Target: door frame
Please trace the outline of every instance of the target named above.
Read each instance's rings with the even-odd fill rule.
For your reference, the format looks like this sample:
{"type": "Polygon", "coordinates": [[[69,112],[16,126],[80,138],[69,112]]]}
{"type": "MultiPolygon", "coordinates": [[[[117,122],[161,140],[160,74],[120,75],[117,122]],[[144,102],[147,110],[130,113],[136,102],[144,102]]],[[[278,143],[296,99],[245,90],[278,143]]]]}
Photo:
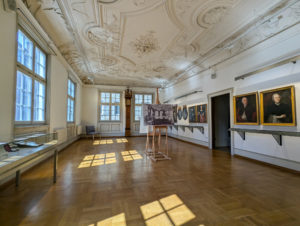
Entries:
{"type": "MultiPolygon", "coordinates": [[[[213,138],[212,129],[213,131],[212,124],[212,117],[213,119],[212,112],[212,98],[226,94],[229,94],[230,121],[230,126],[232,129],[233,125],[234,118],[233,105],[233,88],[229,88],[224,90],[208,94],[207,96],[208,98],[208,137],[209,149],[213,150],[213,138]]],[[[234,134],[231,130],[231,155],[234,155],[234,138],[234,134]]]]}

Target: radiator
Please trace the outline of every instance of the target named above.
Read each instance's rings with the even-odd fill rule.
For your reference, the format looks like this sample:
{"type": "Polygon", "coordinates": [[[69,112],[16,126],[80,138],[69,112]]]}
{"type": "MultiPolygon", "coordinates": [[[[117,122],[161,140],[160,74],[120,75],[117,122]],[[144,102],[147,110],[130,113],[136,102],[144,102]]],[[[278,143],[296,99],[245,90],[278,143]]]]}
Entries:
{"type": "Polygon", "coordinates": [[[82,133],[82,125],[77,125],[77,130],[76,128],[77,135],[81,135],[82,133]]]}
{"type": "Polygon", "coordinates": [[[67,139],[70,139],[76,136],[76,126],[74,125],[70,125],[72,126],[68,126],[67,129],[67,139]]]}
{"type": "Polygon", "coordinates": [[[67,141],[68,136],[68,132],[67,128],[60,128],[62,129],[57,129],[53,130],[57,133],[58,144],[60,144],[67,141]]]}

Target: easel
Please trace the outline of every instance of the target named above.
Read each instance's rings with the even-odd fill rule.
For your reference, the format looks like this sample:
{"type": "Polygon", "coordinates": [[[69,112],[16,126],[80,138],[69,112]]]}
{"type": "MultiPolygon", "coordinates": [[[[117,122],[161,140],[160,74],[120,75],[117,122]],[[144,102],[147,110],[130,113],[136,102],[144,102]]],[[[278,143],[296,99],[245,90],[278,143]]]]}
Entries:
{"type": "MultiPolygon", "coordinates": [[[[150,157],[153,161],[166,160],[171,160],[171,159],[168,155],[168,126],[152,126],[152,131],[150,130],[151,126],[148,126],[147,136],[146,145],[146,149],[145,151],[146,155],[150,157]],[[161,134],[162,130],[165,130],[165,137],[166,135],[165,144],[166,150],[163,152],[159,151],[161,150],[161,134]],[[156,149],[155,144],[155,137],[158,136],[158,149],[156,149]],[[150,137],[152,136],[152,148],[149,150],[150,137]]],[[[159,97],[158,89],[157,87],[156,104],[160,104],[159,97]]]]}

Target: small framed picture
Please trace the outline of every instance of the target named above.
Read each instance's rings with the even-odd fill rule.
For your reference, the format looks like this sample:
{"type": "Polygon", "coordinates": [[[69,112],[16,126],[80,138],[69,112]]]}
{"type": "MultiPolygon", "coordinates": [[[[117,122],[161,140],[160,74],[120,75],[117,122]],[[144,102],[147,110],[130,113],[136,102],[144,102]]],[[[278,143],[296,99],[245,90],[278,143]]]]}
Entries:
{"type": "Polygon", "coordinates": [[[255,92],[254,93],[250,93],[236,96],[234,96],[234,123],[237,125],[258,125],[259,123],[259,113],[258,94],[259,93],[255,92]]]}
{"type": "Polygon", "coordinates": [[[182,109],[180,105],[178,108],[177,114],[178,118],[178,120],[180,120],[182,119],[182,109]]]}
{"type": "Polygon", "coordinates": [[[207,104],[201,104],[203,105],[198,105],[196,106],[197,120],[198,123],[207,123],[207,104]]]}
{"type": "Polygon", "coordinates": [[[192,107],[188,107],[189,117],[189,122],[191,123],[195,123],[197,122],[196,113],[196,106],[190,106],[192,107]]]}
{"type": "Polygon", "coordinates": [[[174,123],[177,123],[177,105],[173,105],[173,115],[174,123]]]}
{"type": "Polygon", "coordinates": [[[285,87],[264,91],[260,93],[261,104],[260,109],[262,123],[263,125],[280,126],[296,126],[296,120],[295,97],[295,90],[294,86],[285,87]]]}

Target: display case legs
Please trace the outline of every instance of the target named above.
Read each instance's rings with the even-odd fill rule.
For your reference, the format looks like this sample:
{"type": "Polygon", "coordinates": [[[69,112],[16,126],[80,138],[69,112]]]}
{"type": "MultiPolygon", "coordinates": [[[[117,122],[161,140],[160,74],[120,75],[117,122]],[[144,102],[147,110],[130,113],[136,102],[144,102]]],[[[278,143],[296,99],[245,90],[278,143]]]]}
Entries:
{"type": "Polygon", "coordinates": [[[57,149],[55,149],[54,154],[54,158],[53,173],[53,183],[56,183],[57,177],[57,165],[58,157],[58,153],[57,149]]]}
{"type": "Polygon", "coordinates": [[[19,169],[17,172],[16,170],[16,174],[15,183],[16,187],[19,187],[20,183],[21,175],[21,173],[19,169]]]}

